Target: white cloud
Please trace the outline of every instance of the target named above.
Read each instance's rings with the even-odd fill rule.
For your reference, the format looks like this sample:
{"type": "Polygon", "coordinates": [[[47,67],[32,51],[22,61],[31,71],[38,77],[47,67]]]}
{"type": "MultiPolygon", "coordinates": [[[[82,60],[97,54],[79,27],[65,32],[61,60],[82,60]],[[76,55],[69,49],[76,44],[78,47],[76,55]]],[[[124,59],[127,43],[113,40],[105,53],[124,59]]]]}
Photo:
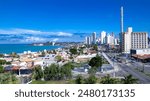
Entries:
{"type": "Polygon", "coordinates": [[[0,34],[17,34],[17,33],[13,31],[0,29],[0,34]]]}
{"type": "Polygon", "coordinates": [[[27,29],[23,29],[15,28],[16,29],[12,29],[6,30],[0,29],[0,34],[27,34],[40,35],[38,34],[43,35],[47,35],[60,36],[64,36],[69,37],[73,35],[71,33],[61,32],[50,32],[46,31],[48,32],[44,31],[34,30],[27,29]]]}
{"type": "Polygon", "coordinates": [[[23,29],[20,29],[16,28],[18,29],[13,29],[12,31],[17,33],[21,33],[34,34],[41,34],[46,32],[43,32],[36,30],[23,29]]]}
{"type": "Polygon", "coordinates": [[[55,42],[59,40],[60,39],[56,38],[51,41],[54,41],[55,42]]]}
{"type": "Polygon", "coordinates": [[[6,30],[0,29],[0,34],[25,34],[23,33],[30,34],[48,34],[50,32],[44,32],[36,30],[25,29],[21,29],[18,28],[14,29],[10,29],[6,30]]]}
{"type": "Polygon", "coordinates": [[[75,34],[64,32],[58,32],[44,31],[36,30],[24,29],[17,28],[13,29],[0,29],[0,43],[8,43],[8,41],[9,39],[9,42],[16,43],[31,43],[42,42],[55,41],[53,42],[59,41],[78,41],[83,39],[84,38],[80,37],[80,34],[75,34]],[[72,37],[75,39],[72,40],[71,36],[72,37]],[[2,35],[3,34],[5,35],[2,35]]]}
{"type": "Polygon", "coordinates": [[[44,38],[34,37],[28,37],[25,39],[21,41],[30,42],[41,42],[46,40],[44,38]]]}
{"type": "Polygon", "coordinates": [[[72,36],[72,34],[71,33],[59,32],[58,31],[58,36],[72,36]]]}

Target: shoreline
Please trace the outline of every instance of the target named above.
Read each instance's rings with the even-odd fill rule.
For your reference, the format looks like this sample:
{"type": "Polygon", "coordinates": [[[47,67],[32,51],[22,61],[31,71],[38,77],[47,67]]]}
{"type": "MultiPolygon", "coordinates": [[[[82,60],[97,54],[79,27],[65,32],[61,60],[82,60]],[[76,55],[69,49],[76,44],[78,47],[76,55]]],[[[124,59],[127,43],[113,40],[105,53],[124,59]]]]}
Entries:
{"type": "Polygon", "coordinates": [[[46,50],[47,51],[56,50],[60,48],[63,48],[63,46],[56,46],[48,45],[40,46],[36,46],[29,44],[0,44],[1,48],[2,47],[0,51],[0,54],[4,54],[2,55],[7,54],[15,53],[18,54],[24,54],[22,53],[27,52],[38,53],[38,52],[46,50]],[[26,48],[24,49],[20,49],[22,48],[26,48]],[[6,49],[6,53],[5,51],[6,49]],[[13,46],[14,45],[16,46],[13,46]],[[21,48],[20,47],[21,45],[21,48]]]}

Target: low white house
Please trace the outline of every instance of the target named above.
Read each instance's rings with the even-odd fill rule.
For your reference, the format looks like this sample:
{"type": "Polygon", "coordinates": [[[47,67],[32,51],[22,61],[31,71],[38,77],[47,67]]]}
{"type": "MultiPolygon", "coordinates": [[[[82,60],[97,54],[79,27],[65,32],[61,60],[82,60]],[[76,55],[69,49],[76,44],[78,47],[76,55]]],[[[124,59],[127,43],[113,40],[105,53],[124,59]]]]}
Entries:
{"type": "Polygon", "coordinates": [[[48,54],[50,55],[46,55],[45,57],[39,57],[35,60],[34,61],[34,65],[47,66],[51,65],[52,63],[56,63],[55,58],[55,54],[48,54]]]}
{"type": "Polygon", "coordinates": [[[86,62],[90,60],[92,58],[96,56],[96,54],[90,54],[92,55],[88,54],[90,55],[80,55],[76,57],[74,61],[78,63],[79,62],[86,62]]]}
{"type": "Polygon", "coordinates": [[[130,52],[131,55],[137,54],[140,55],[149,55],[150,53],[150,48],[146,48],[144,49],[131,49],[130,52]]]}

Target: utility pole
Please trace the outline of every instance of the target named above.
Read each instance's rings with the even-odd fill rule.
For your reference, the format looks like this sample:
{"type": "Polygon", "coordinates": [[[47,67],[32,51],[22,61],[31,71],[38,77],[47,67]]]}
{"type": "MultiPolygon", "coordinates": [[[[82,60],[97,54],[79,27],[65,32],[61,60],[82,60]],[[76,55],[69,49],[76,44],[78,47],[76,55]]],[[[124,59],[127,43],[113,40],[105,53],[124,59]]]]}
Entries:
{"type": "Polygon", "coordinates": [[[142,60],[142,71],[144,74],[144,64],[142,60]]]}

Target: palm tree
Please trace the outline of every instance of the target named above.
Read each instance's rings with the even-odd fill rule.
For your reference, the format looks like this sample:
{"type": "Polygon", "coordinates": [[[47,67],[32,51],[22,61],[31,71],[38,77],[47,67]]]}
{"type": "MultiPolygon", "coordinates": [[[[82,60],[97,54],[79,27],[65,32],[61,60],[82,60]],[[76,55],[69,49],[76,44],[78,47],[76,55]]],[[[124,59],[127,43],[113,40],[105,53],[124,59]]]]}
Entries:
{"type": "Polygon", "coordinates": [[[100,82],[100,83],[105,84],[115,84],[119,83],[119,80],[114,78],[111,78],[110,75],[106,75],[108,76],[103,77],[100,82]]]}
{"type": "Polygon", "coordinates": [[[95,84],[97,81],[97,77],[96,79],[95,75],[91,75],[86,79],[85,80],[85,84],[95,84]]]}
{"type": "Polygon", "coordinates": [[[138,79],[134,78],[133,77],[131,74],[130,75],[123,77],[125,78],[121,80],[123,84],[134,84],[138,82],[138,79]]]}
{"type": "Polygon", "coordinates": [[[83,84],[84,82],[84,78],[80,75],[78,75],[75,81],[77,85],[78,84],[83,84]]]}

